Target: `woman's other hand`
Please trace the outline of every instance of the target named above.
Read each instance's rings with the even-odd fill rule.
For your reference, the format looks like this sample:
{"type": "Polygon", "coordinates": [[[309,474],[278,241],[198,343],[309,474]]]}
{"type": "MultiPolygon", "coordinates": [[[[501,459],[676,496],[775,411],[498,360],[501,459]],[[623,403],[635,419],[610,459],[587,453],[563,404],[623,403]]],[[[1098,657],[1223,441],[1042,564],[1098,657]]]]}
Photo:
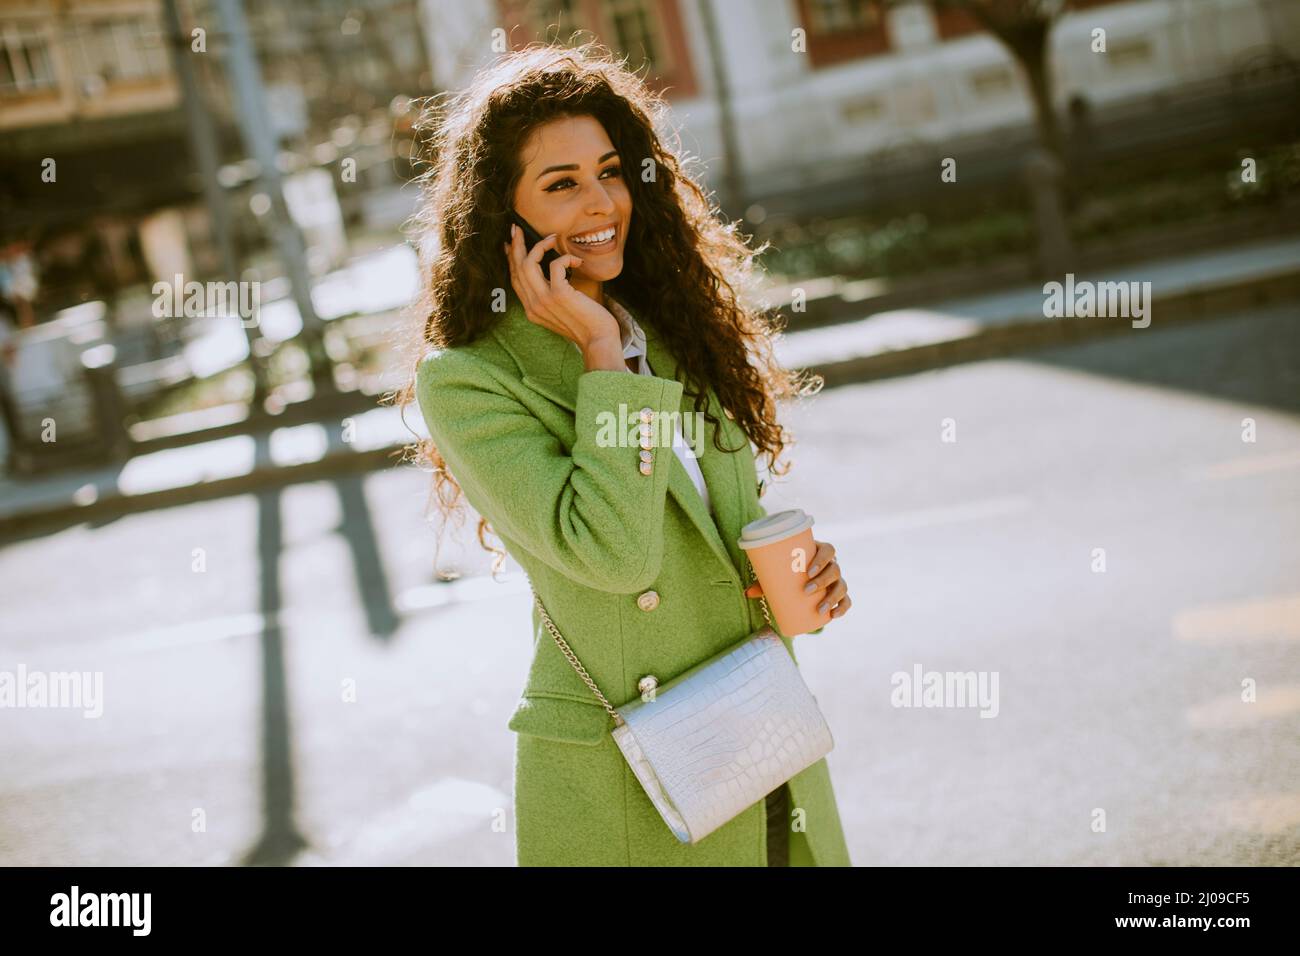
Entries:
{"type": "MultiPolygon", "coordinates": [[[[853,604],[847,592],[847,586],[841,575],[838,563],[835,559],[835,547],[828,542],[814,541],[818,547],[808,571],[809,580],[805,586],[805,594],[824,590],[816,610],[820,613],[831,607],[831,619],[842,617],[853,604]]],[[[745,595],[752,598],[762,597],[763,591],[761,585],[757,581],[744,591],[745,595]]]]}

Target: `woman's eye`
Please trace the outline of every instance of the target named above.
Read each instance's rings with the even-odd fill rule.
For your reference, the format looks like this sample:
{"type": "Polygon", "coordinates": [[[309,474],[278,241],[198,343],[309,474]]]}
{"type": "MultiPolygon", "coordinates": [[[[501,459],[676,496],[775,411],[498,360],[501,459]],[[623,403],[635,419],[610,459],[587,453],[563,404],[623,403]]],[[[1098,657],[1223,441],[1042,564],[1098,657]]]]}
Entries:
{"type": "MultiPolygon", "coordinates": [[[[553,183],[544,189],[549,192],[562,191],[577,185],[571,177],[566,177],[553,183]]],[[[621,176],[622,172],[621,165],[616,165],[607,168],[601,172],[600,178],[607,178],[605,174],[612,174],[615,176],[621,176]]]]}

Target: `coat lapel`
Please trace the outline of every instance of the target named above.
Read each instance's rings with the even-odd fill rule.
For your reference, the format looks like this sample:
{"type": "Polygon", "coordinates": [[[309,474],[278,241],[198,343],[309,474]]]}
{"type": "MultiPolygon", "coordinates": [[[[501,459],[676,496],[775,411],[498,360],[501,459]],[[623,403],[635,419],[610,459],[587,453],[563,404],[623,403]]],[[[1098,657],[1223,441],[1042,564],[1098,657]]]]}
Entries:
{"type": "Polygon", "coordinates": [[[518,299],[512,296],[509,300],[509,308],[492,332],[499,342],[519,364],[523,372],[522,381],[572,412],[576,409],[577,379],[585,369],[581,353],[569,340],[528,320],[518,299]]]}
{"type": "MultiPolygon", "coordinates": [[[[716,524],[694,486],[689,474],[674,453],[669,487],[739,582],[735,553],[740,549],[733,543],[739,534],[741,520],[737,455],[720,452],[713,442],[717,427],[700,419],[700,427],[686,427],[685,422],[696,422],[693,400],[684,393],[679,407],[682,414],[684,438],[692,444],[717,518],[716,524]]],[[[636,316],[645,334],[647,358],[652,371],[657,376],[684,382],[677,362],[655,328],[636,316]]],[[[708,409],[724,426],[729,424],[712,389],[707,391],[708,409]]],[[[723,445],[737,444],[731,428],[723,433],[723,445]]]]}
{"type": "MultiPolygon", "coordinates": [[[[702,422],[702,429],[686,428],[686,421],[695,422],[692,400],[684,394],[679,409],[682,416],[684,438],[693,445],[718,521],[716,525],[686,470],[670,447],[667,451],[670,462],[669,492],[691,519],[714,552],[740,582],[737,566],[738,545],[734,555],[724,542],[724,536],[738,537],[741,517],[736,455],[726,455],[713,446],[714,427],[702,422]]],[[[518,299],[510,296],[508,310],[492,333],[523,369],[522,381],[570,411],[576,411],[578,379],[586,370],[580,350],[569,340],[528,320],[518,299]]],[[[655,376],[679,380],[677,363],[654,329],[634,313],[646,336],[647,360],[655,376]]],[[[715,395],[709,390],[709,409],[728,426],[715,395]]],[[[724,444],[736,444],[734,427],[724,432],[724,444]]]]}

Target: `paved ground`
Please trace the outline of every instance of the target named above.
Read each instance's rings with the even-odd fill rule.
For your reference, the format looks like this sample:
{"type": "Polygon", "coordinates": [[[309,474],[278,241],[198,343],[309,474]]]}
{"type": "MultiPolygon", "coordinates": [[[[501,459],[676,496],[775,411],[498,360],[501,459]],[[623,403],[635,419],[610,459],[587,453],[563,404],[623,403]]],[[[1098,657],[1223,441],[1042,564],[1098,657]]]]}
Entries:
{"type": "MultiPolygon", "coordinates": [[[[856,603],[849,616],[795,647],[836,735],[830,762],[854,860],[858,864],[1300,864],[1300,321],[1293,308],[1272,310],[1104,341],[1021,360],[992,361],[826,392],[792,413],[797,467],[764,503],[796,502],[817,515],[817,537],[835,542],[856,603]],[[891,674],[921,670],[998,674],[997,717],[983,720],[977,709],[891,707],[891,674]],[[1254,419],[1257,441],[1242,442],[1242,419],[1254,419]],[[1257,702],[1240,702],[1244,680],[1255,682],[1257,702]],[[943,419],[952,419],[957,441],[942,442],[943,419]],[[1105,573],[1093,571],[1095,548],[1105,548],[1105,573]]],[[[92,720],[71,709],[0,710],[0,864],[404,863],[511,864],[509,716],[528,667],[528,595],[517,573],[498,585],[484,579],[485,556],[452,546],[442,557],[470,574],[452,585],[434,582],[434,532],[423,523],[427,477],[410,468],[165,509],[13,542],[0,552],[5,603],[0,669],[102,671],[104,715],[92,720]]]]}

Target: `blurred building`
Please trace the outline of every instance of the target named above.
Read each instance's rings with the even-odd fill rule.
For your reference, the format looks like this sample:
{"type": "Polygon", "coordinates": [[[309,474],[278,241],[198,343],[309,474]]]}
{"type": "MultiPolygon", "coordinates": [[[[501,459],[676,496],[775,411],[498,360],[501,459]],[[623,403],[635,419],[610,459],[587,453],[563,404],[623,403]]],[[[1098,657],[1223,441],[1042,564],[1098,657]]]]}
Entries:
{"type": "MultiPolygon", "coordinates": [[[[210,275],[219,265],[187,131],[188,113],[201,112],[214,129],[217,155],[211,158],[230,202],[239,256],[264,242],[263,232],[249,203],[256,177],[239,136],[223,65],[228,42],[211,0],[177,0],[182,33],[169,38],[163,0],[0,0],[0,242],[31,242],[40,275],[40,314],[90,299],[112,299],[124,287],[169,277],[179,265],[210,275]],[[200,82],[197,102],[186,102],[176,71],[175,53],[188,57],[200,82]]],[[[408,97],[430,93],[432,79],[415,0],[260,0],[244,4],[288,173],[319,167],[331,172],[344,218],[351,223],[400,220],[402,212],[374,203],[394,191],[409,174],[404,148],[408,97]],[[351,176],[339,175],[343,159],[352,160],[351,176]]]]}
{"type": "Polygon", "coordinates": [[[160,35],[157,3],[150,0],[110,3],[6,2],[0,5],[0,197],[0,229],[5,240],[22,239],[36,244],[42,290],[65,286],[80,298],[106,298],[116,285],[146,279],[139,225],[153,210],[188,200],[186,142],[177,89],[160,35]]]}
{"type": "MultiPolygon", "coordinates": [[[[862,182],[865,159],[875,168],[913,163],[935,145],[980,140],[999,148],[1032,140],[1031,102],[1022,78],[1004,48],[963,12],[936,12],[924,1],[884,4],[871,0],[423,0],[438,86],[460,88],[492,55],[492,29],[502,27],[514,48],[538,39],[565,40],[577,29],[630,56],[633,66],[647,65],[650,83],[665,91],[688,134],[687,147],[708,160],[715,178],[725,157],[739,172],[746,197],[765,202],[784,195],[807,210],[818,201],[836,206],[870,198],[853,184],[862,182]],[[733,143],[729,147],[721,125],[729,114],[733,143]]],[[[1292,0],[1075,0],[1050,37],[1056,104],[1064,118],[1142,100],[1141,111],[1175,116],[1177,104],[1165,98],[1177,90],[1205,102],[1223,86],[1260,72],[1279,71],[1295,79],[1300,55],[1300,4],[1292,0]],[[1106,53],[1092,52],[1093,30],[1106,30],[1106,53]]],[[[1200,119],[1182,125],[1211,134],[1200,119]]]]}
{"type": "MultiPolygon", "coordinates": [[[[391,229],[410,213],[415,191],[400,189],[409,176],[411,97],[462,86],[502,48],[592,35],[628,57],[675,106],[687,149],[707,161],[707,177],[758,211],[806,214],[865,206],[881,196],[919,203],[933,181],[934,156],[962,147],[964,181],[1006,185],[1034,134],[1026,86],[1006,50],[965,15],[916,2],[881,3],[876,0],[259,0],[244,3],[287,173],[327,170],[300,189],[314,204],[330,184],[343,222],[353,229],[391,229]]],[[[113,299],[117,290],[183,269],[205,274],[220,268],[186,126],[197,111],[215,127],[215,163],[232,212],[238,260],[264,242],[254,175],[236,126],[224,66],[227,43],[213,0],[178,0],[181,33],[167,37],[164,0],[0,0],[0,243],[32,242],[41,279],[41,313],[89,299],[113,299]],[[198,101],[185,102],[174,56],[184,56],[199,76],[198,101]]],[[[1244,123],[1292,114],[1300,73],[1300,4],[1292,0],[1075,0],[1051,38],[1055,103],[1078,143],[1124,161],[1126,151],[1237,137],[1244,123]],[[1264,92],[1248,80],[1278,74],[1289,81],[1264,92]],[[1106,54],[1092,51],[1093,30],[1106,30],[1106,54]],[[1092,136],[1097,115],[1124,118],[1092,136]]],[[[336,241],[320,264],[338,259],[336,241]]]]}

